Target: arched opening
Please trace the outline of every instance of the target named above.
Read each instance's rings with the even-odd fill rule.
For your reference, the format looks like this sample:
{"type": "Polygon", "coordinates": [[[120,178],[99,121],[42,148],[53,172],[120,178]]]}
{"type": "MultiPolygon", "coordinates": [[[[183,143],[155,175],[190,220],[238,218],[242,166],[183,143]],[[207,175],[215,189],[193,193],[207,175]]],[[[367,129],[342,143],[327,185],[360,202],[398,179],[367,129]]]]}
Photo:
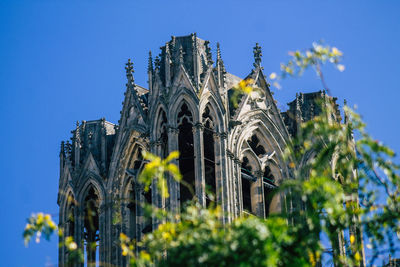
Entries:
{"type": "Polygon", "coordinates": [[[180,183],[180,202],[182,207],[185,202],[193,198],[193,192],[190,191],[188,187],[195,188],[194,158],[193,134],[192,130],[193,124],[192,114],[189,109],[186,103],[183,103],[180,110],[178,114],[178,125],[179,130],[178,139],[178,145],[180,154],[179,159],[179,168],[182,175],[182,179],[183,183],[180,183]]]}
{"type": "Polygon", "coordinates": [[[207,207],[216,200],[216,179],[215,168],[216,170],[215,161],[215,153],[214,132],[214,128],[213,121],[210,115],[210,111],[207,106],[202,116],[203,120],[204,129],[203,134],[203,140],[204,162],[205,174],[206,196],[206,205],[207,207]]]}
{"type": "Polygon", "coordinates": [[[67,206],[65,220],[65,235],[66,237],[71,236],[75,238],[75,201],[73,196],[71,195],[73,194],[69,194],[67,198],[67,206]]]}
{"type": "Polygon", "coordinates": [[[127,194],[128,199],[127,200],[127,209],[128,215],[127,213],[128,222],[128,226],[127,224],[128,230],[128,235],[131,239],[135,239],[136,237],[136,198],[134,185],[132,181],[129,184],[129,188],[127,194]]]}
{"type": "Polygon", "coordinates": [[[242,161],[241,166],[241,183],[242,199],[243,211],[249,213],[255,213],[255,211],[253,207],[255,203],[253,198],[252,193],[253,184],[255,180],[255,178],[252,173],[252,167],[249,163],[249,159],[245,156],[242,161]]]}
{"type": "Polygon", "coordinates": [[[264,170],[263,177],[263,187],[264,203],[265,217],[268,217],[270,213],[271,203],[272,203],[276,187],[275,183],[275,179],[269,166],[266,166],[264,170]]]}
{"type": "MultiPolygon", "coordinates": [[[[134,175],[138,177],[145,163],[143,157],[143,153],[142,155],[143,149],[139,146],[137,149],[136,155],[136,159],[134,162],[133,171],[134,175]]],[[[150,216],[145,216],[145,222],[142,230],[140,231],[144,234],[145,234],[152,231],[152,217],[150,216]]],[[[151,185],[148,191],[142,191],[141,194],[143,195],[145,203],[142,203],[148,205],[152,205],[152,196],[151,185]]],[[[134,191],[130,193],[134,196],[134,191]]],[[[136,215],[136,210],[135,212],[135,217],[136,215]]]]}
{"type": "Polygon", "coordinates": [[[162,110],[160,112],[160,116],[161,120],[159,128],[161,133],[160,136],[159,140],[161,144],[161,156],[162,158],[166,158],[168,155],[168,135],[167,126],[168,126],[166,113],[162,110]]]}
{"type": "MultiPolygon", "coordinates": [[[[72,194],[70,193],[67,198],[66,208],[65,212],[65,216],[64,221],[65,219],[64,231],[65,237],[71,237],[75,239],[73,240],[76,240],[75,233],[75,200],[72,194]]],[[[69,250],[66,250],[66,266],[71,267],[69,266],[73,266],[73,262],[69,262],[69,250]]]]}
{"type": "Polygon", "coordinates": [[[99,260],[99,242],[100,238],[99,231],[99,198],[95,191],[93,187],[91,186],[88,191],[86,196],[84,200],[84,251],[86,258],[85,265],[89,267],[95,267],[99,260]]]}

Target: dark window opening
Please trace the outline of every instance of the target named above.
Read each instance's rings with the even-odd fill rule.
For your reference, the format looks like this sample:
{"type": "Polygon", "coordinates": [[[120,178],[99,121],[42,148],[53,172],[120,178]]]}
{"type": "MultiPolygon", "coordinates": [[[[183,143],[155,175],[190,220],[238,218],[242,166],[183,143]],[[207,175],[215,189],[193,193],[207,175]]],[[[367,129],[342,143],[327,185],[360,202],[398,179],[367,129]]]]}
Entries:
{"type": "Polygon", "coordinates": [[[67,200],[68,202],[68,207],[66,217],[66,227],[65,232],[67,237],[70,236],[74,237],[75,233],[75,202],[72,196],[70,195],[69,195],[67,200]]]}
{"type": "Polygon", "coordinates": [[[99,244],[99,212],[98,214],[99,206],[99,200],[97,196],[93,187],[92,186],[89,190],[87,195],[85,199],[84,224],[84,242],[86,258],[86,266],[91,267],[95,267],[98,261],[99,257],[99,252],[98,248],[99,244]]]}
{"type": "Polygon", "coordinates": [[[168,155],[168,140],[167,123],[167,119],[166,115],[164,111],[161,111],[162,120],[161,123],[161,128],[160,126],[161,132],[160,138],[161,144],[161,156],[162,158],[166,158],[168,155]]]}
{"type": "Polygon", "coordinates": [[[180,122],[179,129],[178,142],[180,155],[179,158],[179,169],[182,175],[182,179],[184,183],[180,183],[180,202],[182,207],[185,202],[190,200],[194,197],[191,191],[188,186],[194,191],[195,187],[194,156],[193,135],[192,128],[192,124],[191,120],[192,116],[186,104],[183,104],[181,110],[178,115],[178,122],[180,122]]]}
{"type": "MultiPolygon", "coordinates": [[[[149,214],[144,214],[146,215],[145,218],[146,222],[144,227],[142,231],[143,235],[144,234],[148,233],[152,231],[152,226],[153,220],[152,222],[152,217],[151,213],[149,214]]],[[[144,199],[147,205],[152,205],[152,194],[151,185],[149,189],[146,193],[146,191],[143,192],[144,199]]]]}
{"type": "Polygon", "coordinates": [[[269,166],[267,166],[264,171],[263,177],[272,183],[276,182],[275,181],[275,179],[269,166]]]}
{"type": "Polygon", "coordinates": [[[129,200],[128,198],[128,203],[127,207],[129,212],[129,223],[128,228],[129,226],[128,233],[130,238],[133,239],[136,237],[136,198],[135,193],[134,186],[132,183],[132,187],[129,191],[128,194],[129,200]]]}
{"type": "Polygon", "coordinates": [[[142,150],[140,146],[137,151],[137,158],[134,162],[134,164],[133,169],[137,171],[138,170],[139,170],[142,165],[143,161],[143,159],[142,150]]]}
{"type": "Polygon", "coordinates": [[[270,213],[270,207],[272,200],[272,199],[274,195],[274,188],[269,185],[268,185],[264,183],[264,202],[265,216],[268,217],[270,213]]]}
{"type": "Polygon", "coordinates": [[[243,210],[249,213],[252,213],[251,192],[251,185],[253,177],[253,176],[251,172],[252,169],[250,165],[249,166],[249,161],[247,157],[244,157],[242,163],[241,173],[242,191],[242,198],[243,210]]]}
{"type": "Polygon", "coordinates": [[[270,207],[275,191],[276,185],[274,184],[275,180],[275,179],[269,166],[267,166],[264,171],[263,177],[264,193],[264,202],[265,216],[268,217],[270,213],[270,207]]]}
{"type": "Polygon", "coordinates": [[[260,157],[261,156],[265,154],[266,154],[266,152],[263,146],[259,144],[259,140],[257,136],[257,135],[254,134],[248,142],[248,143],[255,154],[260,157]]]}
{"type": "Polygon", "coordinates": [[[205,120],[205,128],[203,132],[203,138],[204,160],[205,173],[206,197],[206,206],[208,207],[212,202],[216,201],[216,179],[215,168],[216,170],[215,163],[215,146],[213,134],[214,134],[212,122],[209,113],[209,108],[207,107],[203,116],[203,120],[205,120]]]}

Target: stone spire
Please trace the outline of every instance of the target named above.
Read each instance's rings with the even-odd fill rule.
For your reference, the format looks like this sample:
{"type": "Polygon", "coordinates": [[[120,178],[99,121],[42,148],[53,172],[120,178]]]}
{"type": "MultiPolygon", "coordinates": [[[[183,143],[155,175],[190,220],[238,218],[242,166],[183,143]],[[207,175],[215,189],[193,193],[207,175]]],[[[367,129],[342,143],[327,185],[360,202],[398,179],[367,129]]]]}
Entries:
{"type": "Polygon", "coordinates": [[[158,73],[160,69],[160,60],[159,56],[156,56],[154,62],[155,68],[155,72],[158,73]]]}
{"type": "Polygon", "coordinates": [[[213,62],[212,58],[211,49],[209,45],[210,43],[209,41],[205,41],[205,49],[207,61],[207,65],[209,66],[213,65],[214,62],[213,62]]]}
{"type": "Polygon", "coordinates": [[[219,88],[224,87],[224,83],[226,71],[225,68],[224,63],[221,56],[220,45],[221,44],[217,43],[217,50],[216,69],[216,75],[218,82],[218,86],[221,87],[219,88]]]}
{"type": "Polygon", "coordinates": [[[148,72],[152,72],[153,70],[153,64],[152,53],[150,49],[149,53],[148,64],[148,72]]]}
{"type": "Polygon", "coordinates": [[[150,95],[152,92],[153,75],[153,63],[151,50],[149,51],[148,66],[148,81],[150,95]]]}
{"type": "Polygon", "coordinates": [[[180,65],[184,65],[184,53],[183,48],[181,45],[179,48],[179,63],[180,65]]]}
{"type": "Polygon", "coordinates": [[[60,178],[62,174],[63,173],[65,158],[65,145],[64,141],[61,142],[60,157],[60,178]]]}
{"type": "Polygon", "coordinates": [[[165,58],[164,62],[165,74],[165,86],[168,87],[170,86],[171,82],[171,55],[169,45],[170,44],[166,43],[165,48],[165,58]]]}
{"type": "Polygon", "coordinates": [[[192,50],[193,69],[193,77],[194,83],[198,89],[199,83],[199,79],[200,75],[199,70],[199,65],[200,63],[199,61],[198,50],[197,35],[198,34],[195,33],[191,34],[192,50]]]}
{"type": "Polygon", "coordinates": [[[75,155],[75,160],[74,165],[75,163],[75,169],[79,168],[80,160],[80,153],[81,143],[80,132],[79,121],[77,121],[76,124],[75,136],[74,145],[75,155]]]}
{"type": "Polygon", "coordinates": [[[128,59],[128,62],[126,64],[126,68],[125,66],[126,71],[126,75],[128,79],[128,82],[132,82],[132,83],[134,82],[133,73],[134,72],[133,67],[133,62],[132,64],[131,59],[128,59]]]}
{"type": "Polygon", "coordinates": [[[259,68],[257,67],[261,67],[261,62],[262,52],[261,48],[257,42],[256,45],[253,49],[254,59],[254,64],[253,62],[254,67],[259,68]]]}
{"type": "MultiPolygon", "coordinates": [[[[133,98],[133,103],[128,101],[127,102],[129,103],[125,103],[123,104],[135,105],[137,109],[140,112],[143,119],[146,119],[145,109],[147,109],[147,106],[139,96],[134,82],[133,71],[134,73],[133,64],[129,58],[125,68],[126,70],[126,75],[128,80],[127,87],[127,92],[126,99],[129,99],[128,93],[129,95],[130,93],[133,98]]],[[[125,109],[126,111],[129,109],[125,109]]]]}
{"type": "Polygon", "coordinates": [[[65,143],[63,140],[61,143],[60,153],[60,157],[63,156],[61,157],[65,158],[65,143]]]}

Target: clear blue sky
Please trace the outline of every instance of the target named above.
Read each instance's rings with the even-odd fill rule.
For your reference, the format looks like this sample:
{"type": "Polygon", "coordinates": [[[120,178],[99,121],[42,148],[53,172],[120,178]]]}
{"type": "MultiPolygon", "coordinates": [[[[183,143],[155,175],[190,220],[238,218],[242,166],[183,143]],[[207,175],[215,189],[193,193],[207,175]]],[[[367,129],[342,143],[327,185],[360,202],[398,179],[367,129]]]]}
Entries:
{"type": "MultiPolygon", "coordinates": [[[[374,137],[400,151],[399,135],[400,129],[400,92],[399,88],[400,66],[400,1],[302,1],[298,0],[252,1],[140,1],[60,0],[36,1],[2,0],[0,6],[0,109],[1,132],[0,168],[2,179],[1,191],[0,257],[2,266],[50,266],[57,263],[57,246],[55,241],[32,244],[28,249],[24,248],[21,235],[27,217],[33,212],[44,211],[57,215],[58,209],[56,203],[58,186],[60,141],[68,139],[76,121],[104,118],[114,123],[118,121],[126,83],[124,67],[127,58],[132,58],[136,68],[135,77],[139,84],[146,86],[146,70],[148,49],[158,55],[159,47],[169,40],[171,35],[186,35],[196,31],[200,38],[210,40],[214,53],[216,41],[221,43],[222,54],[228,72],[243,77],[250,72],[253,60],[252,49],[256,41],[263,47],[263,64],[266,73],[279,70],[279,62],[287,60],[287,51],[309,47],[313,41],[324,39],[326,43],[336,46],[344,52],[345,72],[341,73],[331,67],[324,68],[329,87],[342,104],[345,97],[351,105],[356,104],[374,137]]],[[[321,84],[311,72],[303,78],[283,83],[283,89],[274,94],[282,106],[293,99],[297,91],[307,92],[321,90],[321,84]]]]}

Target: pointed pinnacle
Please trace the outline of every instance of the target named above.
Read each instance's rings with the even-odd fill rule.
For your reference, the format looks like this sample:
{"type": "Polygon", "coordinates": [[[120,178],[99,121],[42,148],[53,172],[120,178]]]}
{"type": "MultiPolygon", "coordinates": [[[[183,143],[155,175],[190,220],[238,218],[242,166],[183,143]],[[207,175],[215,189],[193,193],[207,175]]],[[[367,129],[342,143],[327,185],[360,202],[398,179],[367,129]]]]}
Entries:
{"type": "Polygon", "coordinates": [[[159,56],[156,56],[154,62],[155,66],[155,70],[159,70],[160,68],[160,61],[159,56]]]}
{"type": "Polygon", "coordinates": [[[220,60],[221,60],[221,56],[220,45],[218,41],[217,44],[217,61],[220,60]]]}
{"type": "Polygon", "coordinates": [[[260,66],[261,64],[262,51],[261,48],[257,42],[256,45],[253,49],[254,58],[255,62],[253,65],[256,67],[260,66]]]}
{"type": "Polygon", "coordinates": [[[153,70],[153,63],[151,50],[149,51],[148,66],[148,72],[152,72],[153,70]]]}
{"type": "Polygon", "coordinates": [[[184,47],[180,46],[179,51],[179,63],[183,65],[184,61],[184,55],[183,48],[184,47]]]}
{"type": "Polygon", "coordinates": [[[128,62],[126,63],[126,67],[125,67],[127,75],[128,74],[132,74],[130,73],[134,72],[133,67],[133,62],[132,64],[131,59],[128,59],[128,62]]]}

